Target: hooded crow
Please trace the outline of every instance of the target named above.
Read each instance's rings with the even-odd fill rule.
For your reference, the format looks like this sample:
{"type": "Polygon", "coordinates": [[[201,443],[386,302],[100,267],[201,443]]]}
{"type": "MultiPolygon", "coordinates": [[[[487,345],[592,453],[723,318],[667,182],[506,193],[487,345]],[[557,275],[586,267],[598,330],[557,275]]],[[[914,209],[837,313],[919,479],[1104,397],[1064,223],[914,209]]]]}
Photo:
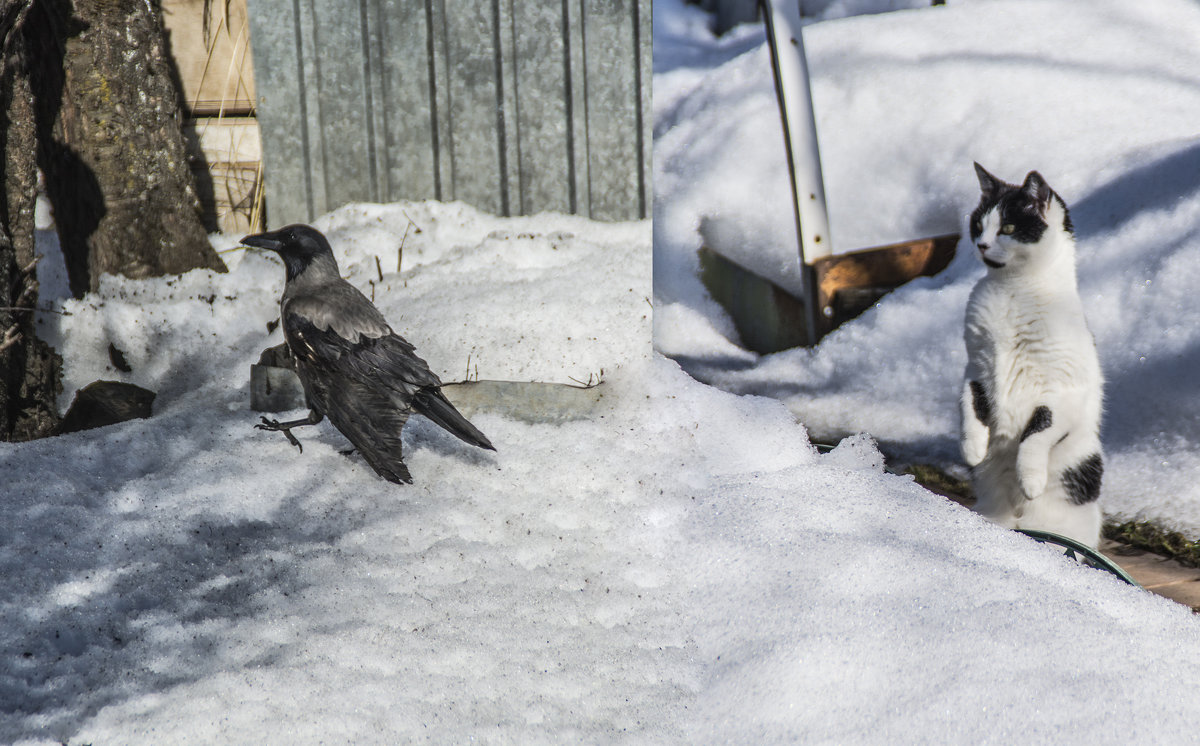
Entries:
{"type": "Polygon", "coordinates": [[[326,415],[381,477],[395,483],[411,483],[411,476],[402,459],[401,430],[412,411],[422,414],[463,441],[493,451],[492,443],[441,394],[441,382],[409,342],[392,331],[379,310],[356,288],[342,278],[327,238],[310,226],[298,224],[240,239],[243,245],[277,252],[286,266],[286,280],[280,308],[285,339],[294,358],[310,411],[307,418],[282,423],[263,417],[257,428],[283,432],[290,442],[303,450],[290,428],[319,423],[326,415]]]}

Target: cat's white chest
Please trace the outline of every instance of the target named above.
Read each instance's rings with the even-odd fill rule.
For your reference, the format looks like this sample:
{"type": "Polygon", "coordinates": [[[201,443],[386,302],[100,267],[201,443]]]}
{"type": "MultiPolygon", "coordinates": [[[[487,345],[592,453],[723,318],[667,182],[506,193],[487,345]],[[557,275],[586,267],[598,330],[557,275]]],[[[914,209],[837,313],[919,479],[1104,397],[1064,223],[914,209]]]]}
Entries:
{"type": "Polygon", "coordinates": [[[1098,368],[1093,343],[1077,295],[1033,290],[993,282],[985,277],[972,295],[966,319],[968,353],[993,400],[994,434],[1010,437],[1020,433],[1032,411],[1050,396],[1075,400],[1082,405],[1088,389],[1097,385],[1098,368]]]}

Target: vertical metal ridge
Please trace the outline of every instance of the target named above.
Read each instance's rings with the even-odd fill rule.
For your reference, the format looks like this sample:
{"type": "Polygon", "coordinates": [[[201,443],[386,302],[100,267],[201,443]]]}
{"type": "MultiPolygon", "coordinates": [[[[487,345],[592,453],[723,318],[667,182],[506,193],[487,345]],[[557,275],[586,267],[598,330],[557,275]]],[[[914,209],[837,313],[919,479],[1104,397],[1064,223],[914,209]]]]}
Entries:
{"type": "Polygon", "coordinates": [[[564,82],[568,183],[569,195],[569,211],[573,214],[578,212],[576,183],[574,122],[573,89],[571,62],[570,23],[570,14],[569,10],[570,0],[562,0],[562,20],[561,29],[563,48],[564,82]]]}
{"type": "Polygon", "coordinates": [[[380,182],[383,194],[383,201],[390,202],[395,200],[395,190],[392,181],[391,154],[390,109],[388,104],[392,97],[388,72],[383,50],[389,46],[388,41],[390,37],[388,19],[380,4],[383,0],[373,0],[379,29],[377,51],[380,86],[382,101],[379,107],[382,147],[378,150],[384,174],[380,182]]]}
{"type": "Polygon", "coordinates": [[[519,57],[516,42],[517,34],[515,14],[513,6],[514,0],[508,0],[510,29],[509,34],[513,47],[513,95],[514,109],[513,116],[515,145],[517,161],[516,168],[518,195],[518,213],[525,214],[529,210],[527,195],[528,186],[526,182],[522,146],[522,138],[523,134],[521,122],[519,57]]]}
{"type": "MultiPolygon", "coordinates": [[[[328,209],[329,196],[331,192],[331,187],[329,179],[330,165],[327,160],[327,152],[324,146],[324,138],[327,131],[327,125],[324,106],[320,105],[320,95],[323,82],[321,74],[321,49],[316,9],[316,0],[310,0],[309,10],[313,20],[313,64],[316,89],[314,93],[318,100],[317,115],[318,120],[320,157],[324,193],[321,201],[322,209],[328,209]]],[[[315,217],[313,209],[310,213],[309,220],[315,217]]],[[[306,91],[301,95],[307,95],[306,91]]]]}
{"type": "Polygon", "coordinates": [[[644,118],[642,89],[643,83],[641,66],[642,60],[639,0],[631,0],[634,61],[634,77],[637,163],[638,209],[639,218],[644,219],[647,215],[647,189],[645,169],[644,138],[644,118]]]}
{"type": "MultiPolygon", "coordinates": [[[[453,87],[449,83],[450,75],[447,71],[446,100],[445,112],[448,137],[446,144],[449,163],[450,183],[449,187],[451,200],[457,198],[458,191],[457,187],[458,177],[454,130],[454,110],[453,87]]],[[[453,70],[452,65],[449,38],[449,20],[446,8],[445,0],[441,0],[441,20],[442,50],[445,57],[446,71],[453,70]]]]}
{"type": "Polygon", "coordinates": [[[499,182],[501,202],[501,212],[503,216],[510,216],[509,200],[505,105],[504,104],[503,66],[501,51],[500,17],[499,0],[492,0],[492,12],[493,58],[496,95],[496,119],[498,154],[500,178],[499,182]]]}
{"type": "Polygon", "coordinates": [[[440,147],[438,125],[439,118],[437,96],[437,85],[433,20],[433,0],[425,0],[426,22],[426,38],[429,86],[430,116],[431,145],[432,149],[435,198],[439,201],[443,200],[443,187],[441,176],[440,147]]]}
{"type": "Polygon", "coordinates": [[[590,106],[588,66],[587,32],[588,18],[586,10],[586,0],[580,0],[580,14],[579,23],[582,42],[582,73],[584,112],[584,145],[586,173],[588,207],[587,214],[589,218],[593,217],[592,175],[590,119],[590,106]]]}
{"type": "Polygon", "coordinates": [[[369,188],[369,194],[373,202],[379,202],[378,173],[376,158],[376,148],[374,118],[374,104],[372,90],[372,70],[369,31],[368,0],[359,0],[360,30],[363,76],[363,105],[365,110],[369,188]]]}
{"type": "Polygon", "coordinates": [[[293,0],[293,21],[295,41],[297,72],[297,78],[300,90],[298,100],[299,104],[303,167],[306,203],[308,219],[311,219],[315,211],[313,194],[312,171],[310,148],[310,135],[308,125],[308,117],[303,58],[304,48],[300,18],[300,0],[293,0]]]}

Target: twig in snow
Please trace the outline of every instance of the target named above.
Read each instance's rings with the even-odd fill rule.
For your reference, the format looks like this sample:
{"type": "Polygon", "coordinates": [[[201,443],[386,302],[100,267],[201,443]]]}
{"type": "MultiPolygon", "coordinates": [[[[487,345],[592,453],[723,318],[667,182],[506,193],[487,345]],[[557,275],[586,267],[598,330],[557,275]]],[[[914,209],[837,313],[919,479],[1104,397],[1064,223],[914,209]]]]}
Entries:
{"type": "Polygon", "coordinates": [[[601,369],[599,374],[597,375],[590,373],[586,382],[581,381],[571,376],[567,376],[570,380],[577,384],[579,388],[586,389],[594,388],[603,382],[603,369],[601,369]]]}
{"type": "Polygon", "coordinates": [[[407,237],[409,233],[409,230],[414,224],[410,217],[409,222],[406,228],[404,235],[402,236],[402,240],[398,249],[397,268],[397,273],[400,273],[402,264],[403,252],[407,237]]]}

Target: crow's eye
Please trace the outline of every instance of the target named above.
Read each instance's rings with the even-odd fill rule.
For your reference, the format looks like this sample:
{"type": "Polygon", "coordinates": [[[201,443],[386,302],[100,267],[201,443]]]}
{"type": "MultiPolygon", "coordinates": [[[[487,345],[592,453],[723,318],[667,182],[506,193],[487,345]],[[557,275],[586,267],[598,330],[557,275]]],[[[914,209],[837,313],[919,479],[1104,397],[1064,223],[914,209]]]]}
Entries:
{"type": "Polygon", "coordinates": [[[1005,235],[1009,235],[1013,234],[1015,230],[1015,224],[1008,223],[1001,226],[1000,232],[1005,235]]]}

